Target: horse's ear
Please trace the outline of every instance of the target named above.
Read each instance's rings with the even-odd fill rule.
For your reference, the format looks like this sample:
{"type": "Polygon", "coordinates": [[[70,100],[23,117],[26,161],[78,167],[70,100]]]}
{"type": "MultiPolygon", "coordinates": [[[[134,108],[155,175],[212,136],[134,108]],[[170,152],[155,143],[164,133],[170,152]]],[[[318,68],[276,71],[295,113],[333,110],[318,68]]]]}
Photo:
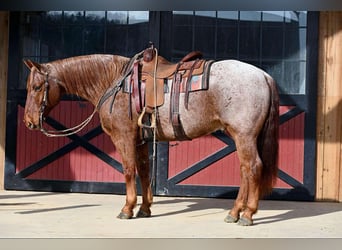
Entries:
{"type": "Polygon", "coordinates": [[[43,68],[41,64],[35,62],[30,60],[31,59],[26,59],[28,60],[23,60],[24,63],[31,71],[33,67],[34,68],[38,69],[38,71],[43,73],[43,68]]]}

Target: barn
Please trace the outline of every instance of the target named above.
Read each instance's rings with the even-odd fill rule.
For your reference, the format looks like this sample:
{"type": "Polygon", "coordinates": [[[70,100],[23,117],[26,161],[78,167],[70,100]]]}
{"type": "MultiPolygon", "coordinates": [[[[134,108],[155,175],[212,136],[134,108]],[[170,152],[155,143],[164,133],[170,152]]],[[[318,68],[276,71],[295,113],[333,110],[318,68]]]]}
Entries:
{"type": "MultiPolygon", "coordinates": [[[[278,180],[272,194],[266,198],[280,200],[317,200],[342,201],[342,159],[341,155],[342,125],[341,113],[342,109],[342,53],[342,11],[0,11],[0,122],[0,189],[124,194],[125,190],[120,157],[109,139],[102,131],[97,117],[82,131],[76,135],[63,138],[48,138],[40,133],[26,129],[22,121],[26,95],[26,79],[28,71],[22,62],[23,58],[43,62],[79,55],[97,53],[122,55],[129,57],[142,50],[152,41],[164,57],[175,62],[192,50],[201,50],[205,58],[217,60],[226,59],[236,59],[250,63],[264,69],[277,80],[280,96],[280,144],[278,180]]],[[[154,191],[154,195],[181,196],[218,197],[235,198],[239,185],[239,165],[233,140],[220,132],[190,141],[172,142],[158,142],[157,150],[154,191]]],[[[57,129],[74,126],[87,117],[92,111],[91,105],[74,96],[65,96],[47,120],[48,126],[57,129]]]]}

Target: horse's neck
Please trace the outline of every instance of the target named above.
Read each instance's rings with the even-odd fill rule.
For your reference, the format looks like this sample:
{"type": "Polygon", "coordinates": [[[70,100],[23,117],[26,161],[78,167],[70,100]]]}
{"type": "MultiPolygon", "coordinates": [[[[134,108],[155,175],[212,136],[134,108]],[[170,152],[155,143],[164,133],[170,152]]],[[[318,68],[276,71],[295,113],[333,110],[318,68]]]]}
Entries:
{"type": "Polygon", "coordinates": [[[103,56],[101,57],[94,55],[88,57],[90,58],[84,61],[84,57],[75,58],[73,61],[64,61],[66,67],[63,67],[63,70],[59,70],[57,74],[57,78],[63,82],[64,86],[63,86],[67,94],[76,95],[90,102],[95,106],[99,100],[105,92],[120,76],[122,69],[119,68],[125,63],[113,63],[114,59],[109,56],[103,56]]]}

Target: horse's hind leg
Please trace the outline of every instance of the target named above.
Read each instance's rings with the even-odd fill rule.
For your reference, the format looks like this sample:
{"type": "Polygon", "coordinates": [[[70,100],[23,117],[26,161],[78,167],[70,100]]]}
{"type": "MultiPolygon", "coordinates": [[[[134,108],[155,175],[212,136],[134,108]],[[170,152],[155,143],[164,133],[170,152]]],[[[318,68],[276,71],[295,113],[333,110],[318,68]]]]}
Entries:
{"type": "Polygon", "coordinates": [[[252,216],[256,213],[258,207],[259,195],[259,187],[262,165],[257,149],[256,140],[251,137],[243,137],[235,140],[238,156],[240,161],[241,181],[239,192],[233,207],[225,219],[226,222],[237,222],[241,225],[247,226],[253,224],[252,216]],[[244,212],[243,213],[240,219],[240,212],[244,212]]]}
{"type": "Polygon", "coordinates": [[[150,209],[153,199],[149,176],[149,163],[148,144],[146,143],[137,147],[137,169],[139,177],[140,177],[142,190],[142,204],[136,216],[139,217],[150,217],[151,215],[151,211],[150,209]]]}

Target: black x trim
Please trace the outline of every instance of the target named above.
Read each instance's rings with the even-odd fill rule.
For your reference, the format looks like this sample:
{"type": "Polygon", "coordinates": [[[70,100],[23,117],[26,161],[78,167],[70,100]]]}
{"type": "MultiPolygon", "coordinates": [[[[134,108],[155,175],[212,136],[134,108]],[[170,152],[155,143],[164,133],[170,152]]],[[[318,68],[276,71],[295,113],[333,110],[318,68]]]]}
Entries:
{"type": "MultiPolygon", "coordinates": [[[[190,177],[195,174],[208,167],[217,161],[232,153],[237,150],[234,141],[229,137],[221,131],[216,131],[211,135],[228,145],[223,148],[190,166],[188,168],[169,179],[166,181],[171,185],[175,185],[190,177]]],[[[280,116],[279,121],[281,125],[303,112],[299,107],[296,106],[291,109],[280,116]]],[[[288,184],[293,187],[303,186],[304,185],[285,172],[279,169],[278,174],[279,179],[280,179],[288,184]]]]}
{"type": "MultiPolygon", "coordinates": [[[[121,173],[123,172],[122,164],[116,160],[111,157],[107,154],[90,143],[89,144],[89,140],[103,133],[101,126],[97,126],[97,127],[91,130],[83,136],[79,136],[75,134],[67,137],[72,140],[72,141],[59,149],[29,166],[24,169],[16,174],[16,176],[23,178],[28,176],[42,168],[48,164],[68,153],[80,146],[82,147],[102,160],[121,173]]],[[[50,117],[46,117],[46,123],[53,127],[53,128],[59,130],[63,130],[67,128],[62,124],[50,117]]]]}

